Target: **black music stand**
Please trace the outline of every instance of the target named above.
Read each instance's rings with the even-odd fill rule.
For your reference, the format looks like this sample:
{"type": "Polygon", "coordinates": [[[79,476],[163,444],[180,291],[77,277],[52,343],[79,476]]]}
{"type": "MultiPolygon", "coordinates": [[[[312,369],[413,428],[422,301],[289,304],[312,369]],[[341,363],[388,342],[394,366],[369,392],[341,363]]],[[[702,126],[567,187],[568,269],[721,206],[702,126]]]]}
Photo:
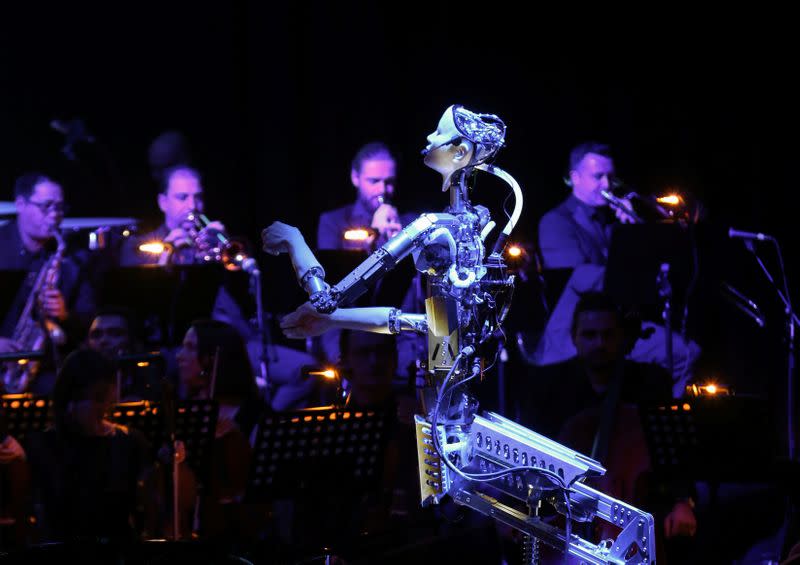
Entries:
{"type": "Polygon", "coordinates": [[[640,407],[641,419],[652,465],[656,474],[665,477],[714,482],[762,482],[774,476],[778,451],[774,424],[767,401],[754,397],[719,396],[675,400],[671,403],[640,407]]]}
{"type": "MultiPolygon", "coordinates": [[[[11,312],[11,309],[17,296],[22,289],[24,281],[28,275],[28,271],[22,270],[14,270],[0,269],[0,312],[4,314],[0,319],[0,324],[3,324],[5,318],[9,313],[19,317],[20,312],[11,312]]],[[[20,309],[25,305],[20,304],[20,309]]],[[[13,331],[13,326],[8,330],[13,331]]]]}
{"type": "Polygon", "coordinates": [[[384,411],[339,409],[325,407],[292,412],[267,414],[259,421],[246,496],[247,500],[263,502],[284,498],[292,499],[321,496],[321,503],[325,505],[325,493],[346,491],[355,495],[377,490],[380,486],[388,427],[388,413],[384,411]]]}
{"type": "Polygon", "coordinates": [[[0,401],[0,439],[4,439],[9,434],[23,444],[26,437],[29,433],[43,431],[53,423],[53,401],[46,397],[26,394],[15,394],[3,395],[0,401]]]}
{"type": "MultiPolygon", "coordinates": [[[[218,415],[218,406],[215,400],[193,400],[178,403],[176,418],[176,437],[185,443],[188,463],[204,486],[209,483],[213,458],[213,446],[218,415]]],[[[118,404],[111,412],[110,419],[115,422],[138,430],[146,436],[155,453],[169,440],[165,428],[166,424],[161,404],[143,401],[118,404]]]]}
{"type": "Polygon", "coordinates": [[[162,389],[161,384],[166,375],[166,360],[160,352],[136,353],[116,357],[118,382],[118,402],[143,400],[156,401],[162,399],[162,389]]]}
{"type": "Polygon", "coordinates": [[[194,319],[210,318],[225,271],[221,265],[213,264],[198,265],[171,265],[165,267],[150,265],[114,269],[106,273],[98,298],[98,304],[102,307],[125,305],[134,311],[145,329],[144,342],[149,345],[162,344],[172,347],[181,343],[185,331],[194,319]]]}

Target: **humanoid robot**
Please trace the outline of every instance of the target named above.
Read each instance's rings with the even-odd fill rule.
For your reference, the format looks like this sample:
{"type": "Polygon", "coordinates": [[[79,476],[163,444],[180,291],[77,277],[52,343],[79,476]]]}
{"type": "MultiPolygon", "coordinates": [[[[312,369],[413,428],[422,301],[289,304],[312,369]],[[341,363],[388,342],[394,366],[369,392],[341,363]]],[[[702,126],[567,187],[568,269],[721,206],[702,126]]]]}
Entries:
{"type": "Polygon", "coordinates": [[[325,272],[296,228],[276,221],[261,234],[266,253],[289,253],[300,285],[309,293],[310,300],[280,322],[287,337],[306,338],[336,328],[392,333],[412,331],[428,334],[425,385],[421,391],[423,414],[416,417],[416,423],[422,505],[436,504],[445,496],[523,532],[527,537],[527,562],[535,562],[538,539],[591,563],[654,563],[653,519],[650,515],[583,485],[582,479],[605,472],[601,464],[495,414],[477,415],[478,403],[468,392],[467,383],[480,377],[496,360],[504,339],[502,324],[510,305],[514,279],[507,271],[501,252],[522,211],[522,191],[512,176],[490,163],[504,144],[506,126],[497,116],[474,113],[456,104],[446,109],[423,152],[425,164],[442,175],[442,191],[449,191],[450,203],[443,213],[425,213],[378,249],[340,282],[330,287],[324,280],[325,272]],[[408,255],[412,255],[417,269],[427,275],[428,285],[424,314],[403,312],[393,307],[346,308],[408,255]],[[487,241],[495,226],[486,207],[472,204],[470,196],[478,170],[499,177],[513,189],[515,208],[487,254],[487,241]],[[571,520],[587,521],[597,516],[621,527],[619,537],[596,544],[571,533],[571,520]],[[548,502],[568,518],[563,530],[536,516],[541,502],[548,502]]]}

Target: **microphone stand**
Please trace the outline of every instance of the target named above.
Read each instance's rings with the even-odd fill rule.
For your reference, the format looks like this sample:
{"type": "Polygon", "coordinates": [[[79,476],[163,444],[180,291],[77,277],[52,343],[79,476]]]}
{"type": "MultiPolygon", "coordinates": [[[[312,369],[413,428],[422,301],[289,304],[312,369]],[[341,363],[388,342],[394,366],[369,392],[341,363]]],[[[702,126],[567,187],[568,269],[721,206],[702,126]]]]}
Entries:
{"type": "MultiPolygon", "coordinates": [[[[786,379],[787,403],[786,407],[787,417],[787,450],[790,474],[795,461],[796,453],[795,426],[796,412],[794,377],[795,373],[795,329],[800,323],[793,309],[789,292],[782,254],[778,241],[773,236],[765,236],[764,240],[770,241],[775,247],[783,281],[783,289],[780,288],[756,251],[752,240],[745,240],[745,246],[753,255],[762,271],[776,292],[784,307],[784,313],[786,317],[787,367],[786,379]]],[[[794,532],[796,528],[797,512],[791,495],[787,504],[786,514],[782,530],[782,545],[779,549],[781,557],[788,552],[787,544],[794,543],[794,532]]]]}
{"type": "Polygon", "coordinates": [[[657,278],[657,284],[660,298],[663,299],[662,319],[664,323],[665,330],[667,369],[674,380],[674,368],[673,339],[671,325],[671,311],[672,289],[669,279],[670,263],[662,263],[657,278]]]}
{"type": "Polygon", "coordinates": [[[786,385],[787,395],[787,453],[790,461],[794,461],[796,454],[796,443],[794,435],[794,424],[796,417],[795,403],[794,399],[795,389],[794,377],[795,369],[795,330],[800,323],[791,303],[780,246],[775,238],[767,236],[767,240],[774,244],[777,252],[783,280],[783,289],[780,288],[756,251],[752,241],[746,241],[745,246],[754,256],[762,271],[776,292],[783,305],[786,318],[787,364],[787,381],[786,385]]]}
{"type": "Polygon", "coordinates": [[[261,271],[256,267],[249,270],[250,278],[250,291],[254,295],[256,306],[256,315],[257,329],[260,340],[261,352],[260,354],[259,367],[260,376],[265,384],[265,388],[268,393],[271,389],[269,370],[269,349],[272,341],[269,333],[269,329],[266,325],[264,319],[261,271]]]}

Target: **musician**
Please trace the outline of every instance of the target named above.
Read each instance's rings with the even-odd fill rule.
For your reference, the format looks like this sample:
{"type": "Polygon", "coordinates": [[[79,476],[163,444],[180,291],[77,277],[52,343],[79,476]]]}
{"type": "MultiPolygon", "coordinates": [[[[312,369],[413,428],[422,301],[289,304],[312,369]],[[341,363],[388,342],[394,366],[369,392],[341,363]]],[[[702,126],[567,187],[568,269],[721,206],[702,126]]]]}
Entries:
{"type": "MultiPolygon", "coordinates": [[[[188,219],[190,214],[202,214],[205,209],[205,192],[200,174],[196,169],[186,165],[178,165],[166,170],[162,180],[161,191],[158,195],[158,205],[164,216],[164,221],[159,228],[140,237],[130,238],[122,250],[121,263],[122,267],[161,264],[197,264],[205,262],[203,250],[208,248],[216,233],[225,232],[225,226],[219,222],[211,222],[198,232],[196,224],[188,219]],[[169,244],[174,248],[159,255],[141,252],[138,247],[143,243],[156,241],[169,244]]],[[[247,305],[236,299],[237,294],[223,284],[217,294],[211,317],[234,326],[245,341],[253,367],[259,366],[261,352],[261,338],[249,322],[245,313],[247,305]]],[[[268,361],[270,384],[275,385],[296,379],[301,367],[315,362],[310,355],[285,347],[276,345],[270,348],[268,361]]]]}
{"type": "Polygon", "coordinates": [[[576,306],[572,320],[571,337],[577,352],[576,356],[566,361],[545,367],[537,367],[523,384],[519,395],[521,423],[570,447],[600,460],[608,471],[604,476],[589,483],[595,488],[654,513],[660,524],[659,536],[668,539],[683,536],[694,536],[697,529],[691,486],[684,483],[665,484],[662,477],[657,484],[652,475],[649,455],[638,411],[638,403],[669,402],[671,395],[671,376],[658,366],[628,361],[625,356],[636,336],[636,323],[631,324],[607,295],[591,292],[583,295],[576,306]],[[605,425],[604,436],[600,431],[605,425]]]}
{"type": "MultiPolygon", "coordinates": [[[[602,290],[609,250],[611,230],[616,223],[632,223],[634,218],[619,208],[611,208],[601,193],[611,191],[616,181],[616,170],[610,147],[603,143],[587,142],[578,145],[570,152],[567,184],[572,192],[562,203],[544,215],[539,222],[539,244],[545,269],[573,269],[572,274],[550,317],[534,356],[537,365],[545,365],[565,360],[575,355],[575,348],[569,334],[571,315],[582,292],[602,290]]],[[[701,350],[697,344],[673,332],[673,393],[676,397],[682,394],[686,382],[691,376],[691,368],[699,356],[701,350]]],[[[648,322],[644,327],[649,339],[639,339],[630,354],[633,360],[669,366],[665,348],[665,328],[648,322]]],[[[622,201],[630,210],[630,201],[622,201]]]]}
{"type": "MultiPolygon", "coordinates": [[[[28,275],[12,302],[4,317],[0,331],[0,352],[8,352],[27,348],[29,344],[15,343],[13,334],[40,270],[53,255],[57,247],[56,236],[65,213],[65,203],[64,192],[60,184],[39,171],[21,175],[15,182],[14,191],[17,218],[0,227],[0,269],[28,271],[28,275]]],[[[57,283],[52,287],[46,285],[38,290],[42,313],[63,328],[67,334],[68,342],[77,343],[84,333],[94,307],[94,293],[87,276],[87,255],[78,251],[67,250],[56,268],[57,283]]]]}
{"type": "Polygon", "coordinates": [[[131,266],[149,264],[165,264],[167,261],[174,264],[190,264],[202,261],[198,256],[203,247],[207,247],[210,239],[203,236],[213,231],[224,232],[225,228],[220,222],[212,222],[204,229],[202,234],[198,232],[196,223],[189,216],[193,214],[202,214],[205,208],[204,191],[200,173],[195,169],[186,165],[178,165],[166,170],[164,174],[157,199],[159,208],[164,213],[164,221],[159,228],[142,236],[131,238],[123,246],[121,260],[122,266],[131,266]],[[171,246],[173,250],[160,255],[139,251],[139,245],[149,242],[162,242],[171,246]]]}
{"type": "Polygon", "coordinates": [[[88,348],[104,353],[110,357],[114,357],[130,353],[132,349],[133,336],[131,320],[132,314],[123,308],[109,308],[98,311],[91,323],[87,337],[87,344],[88,348]]]}
{"type": "Polygon", "coordinates": [[[545,268],[573,268],[586,263],[604,265],[607,261],[610,231],[615,219],[625,223],[633,222],[632,218],[619,209],[610,210],[606,199],[601,195],[601,191],[609,191],[614,183],[616,173],[610,147],[606,144],[587,142],[577,146],[570,152],[568,182],[572,192],[560,205],[543,216],[539,226],[539,244],[545,268]]]}
{"type": "Polygon", "coordinates": [[[150,505],[156,498],[150,481],[153,465],[149,446],[143,435],[111,422],[104,417],[116,399],[114,366],[104,355],[90,350],[78,350],[68,355],[59,373],[53,395],[54,426],[46,431],[30,434],[26,449],[31,468],[33,490],[39,534],[44,541],[107,538],[132,541],[143,529],[152,529],[156,510],[150,505]],[[139,499],[147,504],[150,511],[147,517],[139,512],[139,499]]]}
{"type": "Polygon", "coordinates": [[[187,332],[177,358],[182,394],[187,399],[215,399],[220,403],[214,445],[214,464],[210,483],[201,506],[204,533],[211,537],[244,535],[244,530],[253,526],[246,523],[245,510],[241,503],[245,492],[252,453],[249,438],[265,406],[261,399],[242,338],[231,325],[215,320],[195,320],[187,332]]]}
{"type": "Polygon", "coordinates": [[[397,209],[389,203],[395,192],[397,163],[388,146],[381,142],[372,142],[361,147],[352,160],[350,176],[351,182],[356,190],[356,199],[354,203],[322,213],[319,219],[317,242],[317,249],[360,249],[371,250],[381,245],[400,231],[404,222],[414,218],[402,218],[397,209]],[[344,236],[345,231],[352,228],[372,228],[376,232],[365,241],[345,241],[344,236]]]}
{"type": "MultiPolygon", "coordinates": [[[[399,232],[403,227],[415,219],[413,214],[400,214],[391,201],[395,193],[396,181],[397,161],[388,146],[382,142],[370,142],[359,148],[351,162],[350,180],[356,191],[356,198],[354,202],[345,206],[322,213],[319,219],[317,238],[317,249],[353,249],[371,252],[399,232]],[[373,231],[366,240],[344,240],[344,232],[354,228],[369,228],[373,231]]],[[[327,362],[334,362],[338,355],[339,331],[333,331],[315,339],[327,362]]]]}

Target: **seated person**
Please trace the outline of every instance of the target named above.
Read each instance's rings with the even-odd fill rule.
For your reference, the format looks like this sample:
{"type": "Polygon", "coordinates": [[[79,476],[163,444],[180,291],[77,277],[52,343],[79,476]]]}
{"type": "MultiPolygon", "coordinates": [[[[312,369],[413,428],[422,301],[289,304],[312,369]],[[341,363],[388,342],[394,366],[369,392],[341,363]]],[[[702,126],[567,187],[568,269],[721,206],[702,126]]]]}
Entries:
{"type": "Polygon", "coordinates": [[[134,335],[131,320],[132,313],[124,308],[107,308],[99,310],[93,319],[88,332],[86,344],[89,349],[102,353],[111,358],[131,353],[135,349],[133,345],[134,335]]]}
{"type": "Polygon", "coordinates": [[[137,432],[111,422],[104,417],[114,403],[116,395],[114,366],[103,354],[87,350],[78,350],[68,356],[58,375],[53,395],[54,426],[47,431],[31,434],[27,440],[26,451],[31,469],[38,535],[42,541],[60,541],[103,537],[121,541],[129,541],[154,530],[156,512],[153,502],[157,499],[149,481],[153,463],[149,456],[150,448],[143,436],[137,432]],[[139,509],[142,503],[146,509],[144,513],[139,509]]]}
{"type": "Polygon", "coordinates": [[[161,381],[165,376],[166,367],[163,357],[154,356],[147,358],[137,337],[137,325],[132,312],[127,307],[109,307],[100,309],[92,321],[86,341],[86,347],[104,354],[117,362],[118,390],[120,401],[125,402],[143,400],[159,401],[162,396],[161,381]]]}
{"type": "Polygon", "coordinates": [[[215,436],[213,465],[210,483],[201,502],[201,526],[203,533],[211,537],[233,537],[256,534],[252,530],[255,525],[246,523],[246,508],[241,505],[248,479],[251,455],[250,437],[265,407],[258,390],[242,339],[233,327],[215,320],[196,320],[187,332],[177,358],[182,397],[188,399],[215,398],[220,405],[215,436]]]}
{"type": "MultiPolygon", "coordinates": [[[[574,269],[572,274],[548,321],[534,357],[535,364],[544,365],[566,360],[576,353],[569,337],[569,321],[580,294],[589,291],[602,291],[609,250],[611,231],[616,222],[631,223],[635,219],[618,207],[611,208],[603,193],[609,193],[616,181],[616,170],[609,145],[593,142],[577,145],[570,154],[567,184],[570,188],[570,195],[560,204],[542,217],[539,224],[539,244],[545,269],[574,269]]],[[[673,332],[673,394],[677,397],[681,396],[690,377],[692,368],[700,353],[699,345],[673,332]]],[[[668,366],[665,329],[662,325],[647,322],[649,338],[638,339],[630,354],[631,358],[638,361],[668,366]]]]}
{"type": "Polygon", "coordinates": [[[628,324],[620,311],[607,296],[599,293],[587,293],[582,296],[575,309],[572,325],[572,339],[577,351],[576,357],[554,365],[533,368],[530,376],[519,392],[521,423],[580,452],[600,460],[607,469],[605,476],[588,481],[592,487],[654,513],[661,524],[658,534],[668,539],[681,536],[694,536],[697,526],[687,485],[667,485],[667,497],[655,495],[662,490],[650,481],[650,460],[638,411],[638,403],[651,403],[669,401],[671,397],[671,378],[660,367],[626,360],[625,355],[638,334],[637,324],[628,324]]]}

